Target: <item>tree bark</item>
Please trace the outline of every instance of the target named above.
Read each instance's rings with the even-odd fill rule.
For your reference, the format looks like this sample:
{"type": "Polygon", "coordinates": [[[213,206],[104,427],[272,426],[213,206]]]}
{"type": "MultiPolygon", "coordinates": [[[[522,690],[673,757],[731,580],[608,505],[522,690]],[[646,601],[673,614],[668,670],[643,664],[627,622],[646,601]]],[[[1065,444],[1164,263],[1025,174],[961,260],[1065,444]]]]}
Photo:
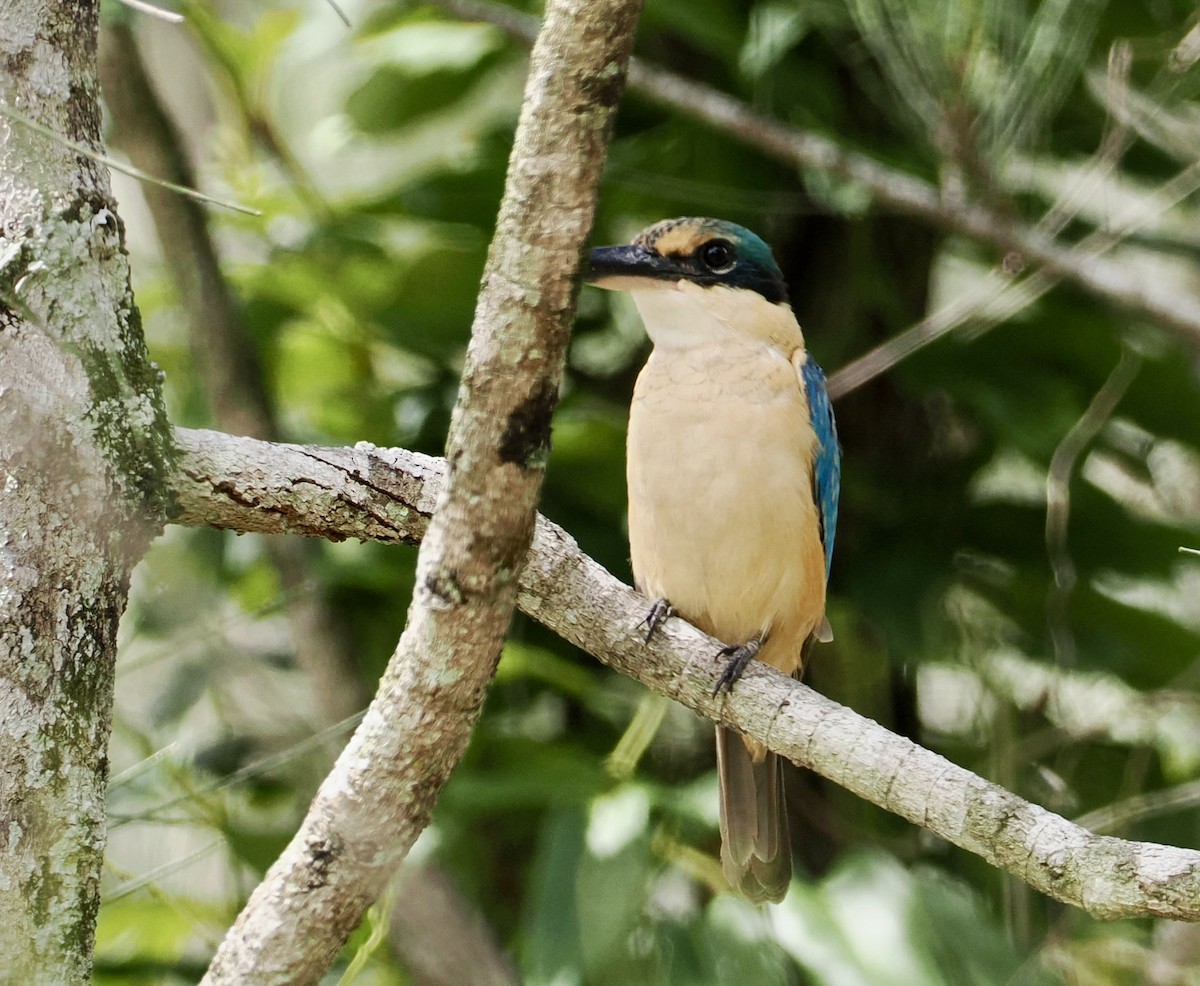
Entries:
{"type": "MultiPolygon", "coordinates": [[[[116,629],[127,599],[128,576],[166,515],[164,494],[173,448],[159,389],[159,376],[147,359],[138,313],[133,305],[121,226],[103,167],[7,114],[0,116],[0,967],[10,982],[66,984],[89,983],[105,828],[105,801],[116,629]]],[[[0,6],[0,104],[79,145],[100,147],[95,63],[97,3],[32,2],[0,6]]]]}
{"type": "Polygon", "coordinates": [[[256,890],[215,957],[203,983],[305,984],[318,981],[394,868],[427,823],[438,794],[465,747],[491,680],[516,600],[519,573],[530,544],[569,329],[574,316],[579,261],[591,226],[598,182],[642,3],[638,0],[551,0],[533,55],[498,222],[487,263],[448,444],[449,475],[421,548],[407,625],[363,722],[320,790],[299,832],[256,890]]]}

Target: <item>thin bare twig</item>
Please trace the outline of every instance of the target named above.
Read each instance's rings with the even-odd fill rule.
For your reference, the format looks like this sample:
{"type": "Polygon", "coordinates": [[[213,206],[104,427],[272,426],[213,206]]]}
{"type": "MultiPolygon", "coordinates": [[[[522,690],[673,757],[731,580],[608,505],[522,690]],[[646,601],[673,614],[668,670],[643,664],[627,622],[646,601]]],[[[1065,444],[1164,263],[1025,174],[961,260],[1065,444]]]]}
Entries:
{"type": "MultiPolygon", "coordinates": [[[[972,324],[982,331],[1012,317],[1036,301],[1061,281],[1042,268],[1022,276],[999,268],[990,272],[985,281],[830,375],[828,385],[831,398],[836,399],[874,379],[933,342],[963,325],[972,324]]],[[[1041,234],[1054,237],[1075,217],[1100,176],[1111,171],[1128,143],[1128,129],[1118,121],[1112,121],[1091,161],[1083,169],[1083,178],[1054,203],[1034,228],[1041,234]]],[[[1113,46],[1109,62],[1110,90],[1119,93],[1128,76],[1130,57],[1127,43],[1113,46]]],[[[1091,255],[1104,252],[1099,243],[1093,242],[1091,255]]]]}
{"type": "Polygon", "coordinates": [[[1135,378],[1141,364],[1141,358],[1127,346],[1122,349],[1118,362],[1083,414],[1059,444],[1052,456],[1046,479],[1047,510],[1045,528],[1045,541],[1054,579],[1047,598],[1047,620],[1057,662],[1071,667],[1075,662],[1074,638],[1070,631],[1066,610],[1076,581],[1075,568],[1067,546],[1067,538],[1070,508],[1070,478],[1079,457],[1100,431],[1135,378]]]}
{"type": "MultiPolygon", "coordinates": [[[[331,745],[330,741],[336,739],[340,742],[343,735],[350,732],[360,722],[364,712],[357,712],[340,722],[332,724],[283,750],[258,759],[222,776],[192,787],[184,794],[177,795],[128,815],[111,812],[108,817],[110,831],[128,823],[162,820],[170,809],[216,792],[243,784],[331,745]]],[[[167,755],[169,748],[155,754],[142,764],[153,763],[167,755]]],[[[109,784],[110,793],[118,784],[120,777],[109,784]]]]}
{"type": "Polygon", "coordinates": [[[139,12],[173,24],[182,24],[186,20],[182,14],[159,7],[141,0],[118,0],[124,5],[139,12]]]}
{"type": "Polygon", "coordinates": [[[216,206],[253,216],[262,216],[261,211],[230,201],[211,196],[194,189],[165,180],[96,151],[45,126],[5,104],[0,103],[0,113],[25,128],[57,142],[63,146],[106,167],[147,183],[160,186],[199,202],[216,206]]]}
{"type": "Polygon", "coordinates": [[[1171,812],[1194,809],[1200,802],[1200,780],[1192,780],[1162,790],[1142,793],[1088,813],[1078,818],[1076,823],[1098,832],[1107,832],[1171,812]]]}
{"type": "MultiPolygon", "coordinates": [[[[831,398],[837,399],[889,370],[921,349],[963,325],[970,324],[980,333],[1013,316],[1039,299],[1063,280],[1062,276],[1041,267],[1023,276],[993,270],[985,281],[831,374],[827,383],[831,398]]],[[[1157,208],[1139,210],[1087,235],[1074,249],[1082,256],[1098,257],[1138,231],[1164,212],[1188,198],[1200,187],[1200,161],[1185,168],[1156,191],[1157,208]]],[[[1051,225],[1066,221],[1071,208],[1065,207],[1048,220],[1051,225]]]]}
{"type": "Polygon", "coordinates": [[[326,3],[347,29],[352,27],[351,20],[344,10],[336,0],[325,0],[326,3]]]}
{"type": "Polygon", "coordinates": [[[221,849],[224,845],[223,838],[215,838],[193,851],[177,858],[172,859],[153,869],[121,884],[104,894],[105,902],[109,904],[155,883],[163,877],[175,873],[221,849]]]}
{"type": "Polygon", "coordinates": [[[1053,204],[1036,226],[1039,231],[1050,236],[1056,236],[1074,219],[1089,197],[1093,195],[1100,179],[1112,173],[1131,142],[1130,130],[1127,122],[1118,108],[1123,105],[1128,90],[1132,59],[1131,47],[1127,41],[1121,40],[1110,48],[1105,84],[1108,105],[1115,108],[1107,116],[1105,130],[1099,146],[1089,161],[1080,169],[1082,176],[1065,195],[1053,204]]]}

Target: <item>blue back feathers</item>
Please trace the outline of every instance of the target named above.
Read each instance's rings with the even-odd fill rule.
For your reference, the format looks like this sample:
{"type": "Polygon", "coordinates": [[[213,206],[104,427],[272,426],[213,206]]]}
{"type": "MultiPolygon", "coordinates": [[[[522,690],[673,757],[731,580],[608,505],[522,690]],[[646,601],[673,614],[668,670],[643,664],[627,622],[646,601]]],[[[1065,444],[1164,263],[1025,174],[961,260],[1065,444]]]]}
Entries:
{"type": "Polygon", "coordinates": [[[834,416],[826,387],[824,374],[820,367],[810,358],[803,364],[802,373],[807,395],[812,423],[818,442],[813,474],[814,496],[821,523],[821,534],[825,554],[827,579],[831,565],[836,529],[840,488],[840,453],[834,416]]]}

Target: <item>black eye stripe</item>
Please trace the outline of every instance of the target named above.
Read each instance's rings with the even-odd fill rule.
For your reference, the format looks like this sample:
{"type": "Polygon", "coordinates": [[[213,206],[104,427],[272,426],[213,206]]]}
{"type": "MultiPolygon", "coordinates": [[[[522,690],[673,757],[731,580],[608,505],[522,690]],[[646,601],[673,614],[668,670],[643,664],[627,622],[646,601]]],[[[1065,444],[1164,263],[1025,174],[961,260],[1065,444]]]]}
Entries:
{"type": "Polygon", "coordinates": [[[675,220],[658,224],[644,231],[628,246],[596,248],[593,252],[593,281],[614,273],[676,282],[689,281],[701,287],[717,287],[754,292],[771,303],[782,304],[788,301],[787,286],[767,244],[751,232],[735,225],[711,220],[675,220]]]}

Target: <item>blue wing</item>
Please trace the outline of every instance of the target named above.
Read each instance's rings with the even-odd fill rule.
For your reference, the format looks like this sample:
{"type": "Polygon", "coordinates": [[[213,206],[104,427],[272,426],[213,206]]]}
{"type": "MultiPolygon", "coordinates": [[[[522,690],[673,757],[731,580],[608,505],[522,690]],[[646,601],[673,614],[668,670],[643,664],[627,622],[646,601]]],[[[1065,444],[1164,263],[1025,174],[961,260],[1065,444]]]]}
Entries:
{"type": "Polygon", "coordinates": [[[821,524],[821,536],[825,553],[827,577],[831,566],[837,521],[840,480],[841,458],[834,417],[826,386],[824,372],[810,357],[800,368],[807,396],[812,423],[818,443],[814,464],[814,494],[821,524]]]}

